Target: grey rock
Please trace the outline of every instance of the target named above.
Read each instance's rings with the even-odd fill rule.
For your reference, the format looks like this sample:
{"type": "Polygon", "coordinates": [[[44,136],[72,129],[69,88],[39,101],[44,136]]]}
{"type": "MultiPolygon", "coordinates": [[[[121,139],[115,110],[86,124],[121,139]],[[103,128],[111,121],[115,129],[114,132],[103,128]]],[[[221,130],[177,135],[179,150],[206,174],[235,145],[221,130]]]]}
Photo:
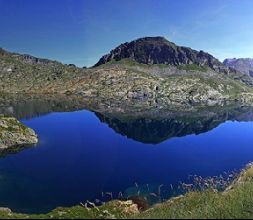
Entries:
{"type": "Polygon", "coordinates": [[[253,59],[248,58],[244,58],[238,59],[235,58],[231,59],[225,59],[223,63],[228,67],[229,67],[253,77],[253,59]]]}
{"type": "Polygon", "coordinates": [[[38,142],[38,138],[34,131],[31,129],[23,125],[13,117],[8,117],[1,115],[0,116],[0,150],[5,150],[9,148],[27,145],[35,144],[38,142]]]}

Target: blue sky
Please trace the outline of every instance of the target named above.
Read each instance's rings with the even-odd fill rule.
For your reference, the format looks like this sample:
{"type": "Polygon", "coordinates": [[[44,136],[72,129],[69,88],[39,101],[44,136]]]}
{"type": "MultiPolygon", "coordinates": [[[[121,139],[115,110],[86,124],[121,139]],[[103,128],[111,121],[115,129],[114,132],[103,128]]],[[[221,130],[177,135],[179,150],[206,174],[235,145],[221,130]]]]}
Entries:
{"type": "Polygon", "coordinates": [[[207,51],[221,60],[228,57],[253,57],[253,0],[35,0],[0,0],[0,47],[13,51],[58,60],[64,63],[73,63],[79,66],[90,66],[97,62],[99,58],[120,44],[144,36],[163,36],[179,45],[188,46],[195,49],[207,51]]]}

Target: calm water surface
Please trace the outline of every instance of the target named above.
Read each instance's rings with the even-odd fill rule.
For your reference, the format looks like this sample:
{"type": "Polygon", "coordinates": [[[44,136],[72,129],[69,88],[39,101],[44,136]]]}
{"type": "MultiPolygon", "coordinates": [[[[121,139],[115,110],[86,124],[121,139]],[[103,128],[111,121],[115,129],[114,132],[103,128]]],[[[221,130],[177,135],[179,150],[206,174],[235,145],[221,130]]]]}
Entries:
{"type": "MultiPolygon", "coordinates": [[[[112,123],[102,123],[97,114],[86,110],[58,113],[54,112],[22,121],[26,125],[34,129],[39,136],[40,142],[35,146],[23,150],[18,153],[7,155],[0,159],[0,206],[9,207],[14,211],[25,212],[46,212],[58,206],[71,206],[87,200],[93,201],[97,198],[101,199],[101,192],[112,192],[115,198],[119,192],[131,193],[137,182],[140,188],[149,184],[150,188],[155,188],[161,184],[168,185],[176,185],[179,181],[187,182],[189,175],[214,176],[224,172],[242,168],[246,164],[253,160],[253,123],[249,121],[245,122],[236,122],[228,121],[220,123],[212,129],[204,128],[203,134],[195,135],[195,131],[182,133],[177,137],[172,135],[168,138],[160,137],[165,128],[170,133],[170,127],[163,128],[157,134],[155,128],[159,129],[162,125],[158,123],[152,123],[152,130],[148,134],[147,121],[143,120],[138,121],[139,128],[135,123],[127,129],[121,124],[117,124],[117,120],[112,123]],[[148,140],[144,142],[143,135],[149,135],[148,140]]],[[[177,131],[177,126],[172,128],[177,131]]]]}

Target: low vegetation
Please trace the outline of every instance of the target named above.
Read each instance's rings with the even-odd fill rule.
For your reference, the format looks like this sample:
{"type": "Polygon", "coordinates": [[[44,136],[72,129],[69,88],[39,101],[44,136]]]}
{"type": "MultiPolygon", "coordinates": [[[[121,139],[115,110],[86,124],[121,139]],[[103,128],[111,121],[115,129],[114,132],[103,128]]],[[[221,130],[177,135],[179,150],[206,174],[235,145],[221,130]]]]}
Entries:
{"type": "Polygon", "coordinates": [[[187,64],[183,65],[180,65],[179,64],[178,69],[188,71],[197,71],[204,72],[208,71],[208,68],[205,66],[201,66],[194,64],[187,64]]]}
{"type": "Polygon", "coordinates": [[[97,208],[93,203],[82,205],[75,206],[70,208],[58,208],[46,214],[38,214],[40,215],[32,214],[30,215],[26,214],[19,214],[11,212],[11,210],[4,208],[0,210],[0,219],[18,219],[22,218],[29,219],[95,219],[99,218],[101,219],[124,218],[130,218],[134,214],[139,213],[137,206],[130,201],[113,201],[105,204],[97,208]]]}
{"type": "Polygon", "coordinates": [[[209,189],[202,191],[193,191],[188,193],[183,197],[179,197],[162,204],[160,204],[147,211],[135,216],[137,218],[151,218],[149,219],[158,218],[177,218],[204,219],[224,219],[253,218],[253,169],[251,166],[239,177],[237,181],[233,183],[231,187],[228,188],[228,190],[221,192],[213,189],[209,189]]]}

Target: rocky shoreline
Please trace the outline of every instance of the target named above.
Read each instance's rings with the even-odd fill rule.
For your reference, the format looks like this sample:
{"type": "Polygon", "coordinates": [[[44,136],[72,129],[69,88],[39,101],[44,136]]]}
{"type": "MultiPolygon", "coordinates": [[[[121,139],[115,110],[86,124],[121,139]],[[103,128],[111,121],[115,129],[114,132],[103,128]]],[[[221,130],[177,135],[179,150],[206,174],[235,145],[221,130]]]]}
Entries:
{"type": "Polygon", "coordinates": [[[0,152],[5,152],[3,151],[14,149],[21,148],[25,146],[34,144],[38,143],[38,138],[34,131],[20,123],[19,121],[12,117],[8,117],[3,115],[0,115],[0,152]]]}

